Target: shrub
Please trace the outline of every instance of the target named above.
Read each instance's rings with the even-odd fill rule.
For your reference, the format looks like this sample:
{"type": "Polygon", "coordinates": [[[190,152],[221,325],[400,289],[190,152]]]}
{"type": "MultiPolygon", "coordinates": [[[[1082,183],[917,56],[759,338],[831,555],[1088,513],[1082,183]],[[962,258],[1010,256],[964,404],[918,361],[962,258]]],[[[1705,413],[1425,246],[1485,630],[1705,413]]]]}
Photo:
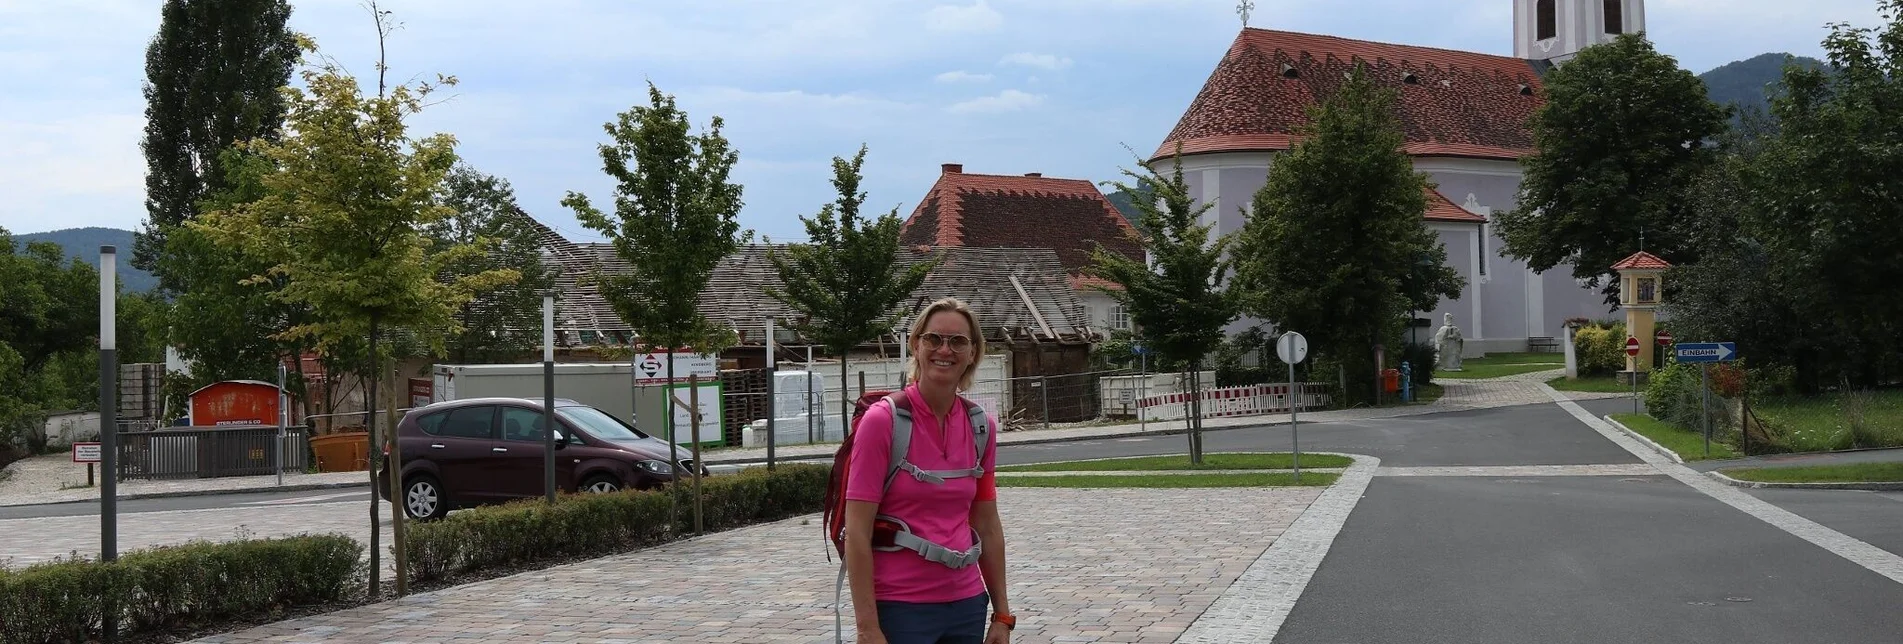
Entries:
{"type": "MultiPolygon", "coordinates": [[[[539,498],[501,505],[480,507],[452,514],[436,521],[415,523],[408,528],[406,547],[411,580],[419,582],[578,556],[606,556],[661,543],[693,531],[692,486],[686,483],[661,491],[625,491],[609,494],[574,494],[560,496],[553,505],[539,498]],[[679,505],[674,522],[670,526],[670,493],[679,505]]],[[[703,478],[703,528],[713,532],[820,511],[831,468],[827,465],[779,465],[774,471],[751,469],[735,475],[703,478]]]]}
{"type": "MultiPolygon", "coordinates": [[[[1704,431],[1707,412],[1714,437],[1727,434],[1735,427],[1736,421],[1730,413],[1730,407],[1718,392],[1713,392],[1707,409],[1703,389],[1701,367],[1669,361],[1666,367],[1652,372],[1646,389],[1645,400],[1649,414],[1655,418],[1695,431],[1704,431]]],[[[1714,380],[1718,371],[1713,369],[1714,389],[1718,383],[1714,380]]]]}
{"type": "Polygon", "coordinates": [[[341,600],[362,582],[364,545],[344,535],[334,534],[214,543],[201,542],[130,552],[109,563],[86,559],[50,562],[14,571],[0,571],[0,642],[91,641],[100,637],[108,610],[117,613],[121,632],[146,632],[192,624],[211,623],[277,610],[341,600]]]}
{"type": "Polygon", "coordinates": [[[1399,360],[1393,367],[1399,369],[1399,362],[1409,362],[1411,373],[1411,379],[1415,386],[1431,384],[1437,364],[1435,360],[1435,347],[1430,343],[1404,343],[1399,360]]]}
{"type": "Polygon", "coordinates": [[[1574,338],[1575,352],[1579,370],[1581,376],[1610,374],[1623,370],[1625,366],[1624,344],[1626,335],[1623,323],[1609,326],[1592,325],[1577,329],[1574,338]]]}

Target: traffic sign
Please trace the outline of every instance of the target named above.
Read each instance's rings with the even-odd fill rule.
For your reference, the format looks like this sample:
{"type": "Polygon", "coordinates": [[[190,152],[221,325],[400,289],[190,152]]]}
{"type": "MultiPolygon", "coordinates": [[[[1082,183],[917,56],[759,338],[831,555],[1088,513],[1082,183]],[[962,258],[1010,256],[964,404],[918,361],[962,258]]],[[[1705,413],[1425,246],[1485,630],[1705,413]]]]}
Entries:
{"type": "Polygon", "coordinates": [[[1676,357],[1678,362],[1690,364],[1701,363],[1727,362],[1734,360],[1737,352],[1734,342],[1702,342],[1698,343],[1676,343],[1676,357]]]}
{"type": "Polygon", "coordinates": [[[1629,356],[1637,357],[1640,352],[1640,342],[1636,337],[1628,336],[1625,346],[1625,353],[1629,356]]]}
{"type": "Polygon", "coordinates": [[[102,455],[101,442],[75,442],[72,446],[72,463],[102,463],[102,455]]]}
{"type": "Polygon", "coordinates": [[[1655,333],[1655,341],[1657,345],[1662,346],[1670,345],[1673,341],[1672,335],[1667,331],[1661,329],[1655,333]]]}
{"type": "Polygon", "coordinates": [[[1308,344],[1304,336],[1299,333],[1290,331],[1277,338],[1276,348],[1278,357],[1287,364],[1293,365],[1302,362],[1305,358],[1308,351],[1308,344]]]}

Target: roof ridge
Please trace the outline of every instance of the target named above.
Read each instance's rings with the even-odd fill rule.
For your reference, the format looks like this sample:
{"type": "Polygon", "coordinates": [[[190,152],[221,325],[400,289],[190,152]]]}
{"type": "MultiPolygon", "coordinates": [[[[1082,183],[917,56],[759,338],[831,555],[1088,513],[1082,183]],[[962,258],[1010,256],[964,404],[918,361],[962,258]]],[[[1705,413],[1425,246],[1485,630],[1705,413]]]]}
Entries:
{"type": "Polygon", "coordinates": [[[1263,34],[1285,34],[1359,43],[1371,44],[1415,50],[1438,52],[1466,56],[1482,56],[1511,61],[1527,62],[1527,60],[1513,56],[1446,48],[1358,38],[1351,38],[1342,36],[1299,31],[1256,27],[1245,27],[1243,32],[1238,36],[1238,42],[1251,31],[1263,34]]]}

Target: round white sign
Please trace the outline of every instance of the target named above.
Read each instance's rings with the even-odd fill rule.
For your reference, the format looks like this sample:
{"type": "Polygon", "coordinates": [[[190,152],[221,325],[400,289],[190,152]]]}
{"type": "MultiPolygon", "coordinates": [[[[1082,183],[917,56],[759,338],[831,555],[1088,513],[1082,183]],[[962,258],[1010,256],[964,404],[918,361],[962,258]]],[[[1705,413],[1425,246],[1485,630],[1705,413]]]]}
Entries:
{"type": "Polygon", "coordinates": [[[1284,362],[1292,365],[1301,363],[1305,358],[1308,352],[1308,344],[1304,336],[1296,332],[1288,332],[1279,337],[1276,342],[1277,355],[1284,362]]]}

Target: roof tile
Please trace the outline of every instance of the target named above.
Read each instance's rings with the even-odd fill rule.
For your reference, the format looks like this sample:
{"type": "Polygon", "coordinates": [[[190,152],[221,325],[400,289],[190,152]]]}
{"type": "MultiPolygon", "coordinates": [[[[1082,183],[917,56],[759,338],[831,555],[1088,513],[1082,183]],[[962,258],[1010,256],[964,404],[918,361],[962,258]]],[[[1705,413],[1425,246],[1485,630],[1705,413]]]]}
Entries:
{"type": "Polygon", "coordinates": [[[1090,263],[1094,241],[1109,250],[1140,260],[1144,254],[1135,228],[1096,187],[1087,180],[965,173],[948,164],[948,170],[941,175],[907,220],[900,240],[904,245],[982,248],[1052,248],[1065,271],[1073,276],[1081,273],[1090,263]]]}

